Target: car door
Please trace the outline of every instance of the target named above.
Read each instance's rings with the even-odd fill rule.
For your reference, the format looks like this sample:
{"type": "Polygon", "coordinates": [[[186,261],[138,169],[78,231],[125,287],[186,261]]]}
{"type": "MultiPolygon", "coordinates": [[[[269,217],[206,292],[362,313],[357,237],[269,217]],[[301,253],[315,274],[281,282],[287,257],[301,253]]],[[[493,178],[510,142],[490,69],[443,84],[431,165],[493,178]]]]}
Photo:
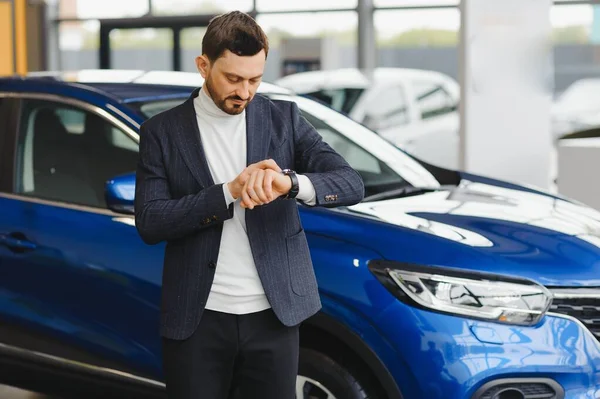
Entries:
{"type": "Polygon", "coordinates": [[[412,81],[410,89],[416,111],[416,121],[414,125],[417,132],[411,144],[411,154],[418,158],[434,165],[451,169],[458,169],[459,137],[459,115],[456,102],[446,90],[442,81],[421,79],[412,81]]]}
{"type": "Polygon", "coordinates": [[[370,91],[364,99],[364,115],[357,120],[377,133],[385,139],[393,144],[410,152],[408,145],[415,133],[413,111],[404,86],[398,83],[394,83],[386,86],[379,86],[370,91]]]}
{"type": "Polygon", "coordinates": [[[0,253],[0,316],[3,321],[4,343],[78,362],[82,366],[100,366],[158,379],[160,375],[160,343],[158,333],[160,282],[162,270],[162,246],[149,247],[142,242],[137,233],[132,216],[117,214],[107,209],[104,199],[104,183],[114,176],[134,171],[137,160],[137,133],[108,112],[70,98],[23,95],[19,100],[17,136],[10,168],[10,190],[0,193],[0,235],[8,239],[0,253]]]}

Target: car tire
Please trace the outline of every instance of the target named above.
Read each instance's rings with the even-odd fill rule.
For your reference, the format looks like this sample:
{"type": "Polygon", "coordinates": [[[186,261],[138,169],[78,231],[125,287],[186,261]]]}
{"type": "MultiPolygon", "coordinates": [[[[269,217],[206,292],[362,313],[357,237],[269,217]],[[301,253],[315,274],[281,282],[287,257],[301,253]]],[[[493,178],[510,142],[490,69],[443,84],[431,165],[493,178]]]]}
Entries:
{"type": "Polygon", "coordinates": [[[301,348],[300,353],[297,385],[296,394],[296,399],[376,399],[376,397],[370,394],[360,381],[360,377],[353,374],[350,370],[327,355],[311,349],[301,348]]]}

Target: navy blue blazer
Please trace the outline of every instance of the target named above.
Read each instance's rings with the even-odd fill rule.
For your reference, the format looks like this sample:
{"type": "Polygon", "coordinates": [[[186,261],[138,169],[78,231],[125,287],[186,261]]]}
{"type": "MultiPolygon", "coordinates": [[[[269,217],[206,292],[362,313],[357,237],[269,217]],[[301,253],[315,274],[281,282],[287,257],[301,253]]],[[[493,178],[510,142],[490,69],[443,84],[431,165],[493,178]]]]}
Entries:
{"type": "MultiPolygon", "coordinates": [[[[139,158],[136,181],[135,212],[136,228],[146,244],[166,243],[162,284],[160,330],[162,336],[173,339],[185,339],[193,333],[202,315],[213,281],[219,251],[223,222],[233,217],[233,205],[226,206],[221,182],[214,182],[204,154],[193,102],[200,89],[196,89],[187,101],[146,121],[141,127],[139,158]]],[[[307,176],[315,187],[317,206],[331,207],[356,204],[364,197],[364,185],[358,173],[326,143],[311,125],[302,117],[296,104],[288,101],[273,101],[257,94],[246,108],[248,165],[267,159],[274,159],[282,169],[289,168],[307,176]]],[[[318,311],[321,307],[317,284],[306,238],[299,216],[297,200],[280,199],[246,212],[247,232],[254,260],[267,297],[277,317],[287,326],[297,325],[318,311]]]]}

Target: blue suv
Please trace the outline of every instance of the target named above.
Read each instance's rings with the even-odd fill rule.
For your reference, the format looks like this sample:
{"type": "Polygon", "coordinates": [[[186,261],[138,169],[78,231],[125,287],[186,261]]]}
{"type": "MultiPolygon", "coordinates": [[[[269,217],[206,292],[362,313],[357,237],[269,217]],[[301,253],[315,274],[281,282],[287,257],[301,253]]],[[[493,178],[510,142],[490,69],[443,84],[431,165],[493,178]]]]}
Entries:
{"type": "MultiPolygon", "coordinates": [[[[307,120],[363,176],[366,199],[355,206],[333,209],[300,207],[300,213],[308,238],[323,305],[322,311],[301,325],[301,348],[296,398],[359,399],[435,398],[452,399],[570,399],[600,398],[600,213],[583,205],[535,189],[427,164],[392,146],[367,128],[316,102],[264,83],[260,93],[270,98],[296,102],[307,120]]],[[[149,117],[183,102],[202,81],[198,74],[130,71],[82,71],[70,73],[43,73],[0,79],[0,382],[63,396],[90,397],[164,397],[158,324],[164,245],[145,245],[137,234],[132,213],[140,124],[149,117]]]]}

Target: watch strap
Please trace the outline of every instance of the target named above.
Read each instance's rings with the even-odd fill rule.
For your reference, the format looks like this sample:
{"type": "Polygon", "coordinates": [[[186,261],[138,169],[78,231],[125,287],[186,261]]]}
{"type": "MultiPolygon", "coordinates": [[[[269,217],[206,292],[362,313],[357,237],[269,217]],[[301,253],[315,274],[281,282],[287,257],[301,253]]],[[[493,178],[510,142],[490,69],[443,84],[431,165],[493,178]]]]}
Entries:
{"type": "Polygon", "coordinates": [[[286,196],[283,198],[288,199],[292,199],[296,198],[299,192],[299,181],[295,171],[294,171],[290,169],[285,169],[281,172],[290,178],[292,182],[292,186],[290,190],[286,196]]]}

